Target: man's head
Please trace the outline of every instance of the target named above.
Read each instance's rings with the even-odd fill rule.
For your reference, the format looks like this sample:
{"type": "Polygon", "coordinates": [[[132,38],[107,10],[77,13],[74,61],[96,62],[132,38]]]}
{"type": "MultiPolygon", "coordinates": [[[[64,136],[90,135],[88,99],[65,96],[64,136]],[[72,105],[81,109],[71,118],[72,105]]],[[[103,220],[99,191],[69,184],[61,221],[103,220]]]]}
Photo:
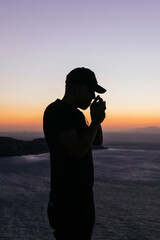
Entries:
{"type": "Polygon", "coordinates": [[[104,93],[106,90],[102,87],[98,85],[96,77],[94,73],[94,72],[89,69],[82,67],[83,68],[79,68],[81,67],[74,69],[67,75],[66,80],[66,93],[73,101],[74,99],[74,105],[82,109],[86,109],[90,106],[91,102],[95,97],[95,92],[102,93],[104,93]]]}
{"type": "Polygon", "coordinates": [[[73,69],[67,76],[66,79],[66,88],[70,87],[72,85],[76,84],[80,85],[84,85],[88,87],[89,90],[99,93],[105,93],[106,91],[107,90],[98,85],[96,77],[94,73],[94,72],[87,68],[81,67],[73,69]]]}

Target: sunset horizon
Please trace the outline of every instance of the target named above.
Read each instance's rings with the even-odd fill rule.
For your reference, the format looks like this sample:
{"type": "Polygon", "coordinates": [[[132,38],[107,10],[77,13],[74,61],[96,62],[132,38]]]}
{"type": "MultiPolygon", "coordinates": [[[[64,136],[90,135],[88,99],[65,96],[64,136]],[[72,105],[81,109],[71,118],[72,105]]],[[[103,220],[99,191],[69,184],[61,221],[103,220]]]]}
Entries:
{"type": "MultiPolygon", "coordinates": [[[[39,109],[33,108],[34,109],[20,107],[17,112],[13,108],[9,110],[2,110],[1,112],[0,127],[0,131],[32,131],[34,130],[39,131],[43,131],[43,114],[46,106],[39,106],[39,109]]],[[[151,126],[160,127],[160,116],[152,114],[147,113],[133,113],[124,111],[123,114],[112,112],[113,111],[107,109],[106,112],[106,118],[102,124],[104,131],[123,131],[127,129],[142,128],[150,127],[151,126]]],[[[80,109],[84,114],[88,123],[90,123],[90,117],[89,108],[85,111],[84,111],[80,109]]],[[[65,122],[65,117],[64,120],[65,122]]]]}

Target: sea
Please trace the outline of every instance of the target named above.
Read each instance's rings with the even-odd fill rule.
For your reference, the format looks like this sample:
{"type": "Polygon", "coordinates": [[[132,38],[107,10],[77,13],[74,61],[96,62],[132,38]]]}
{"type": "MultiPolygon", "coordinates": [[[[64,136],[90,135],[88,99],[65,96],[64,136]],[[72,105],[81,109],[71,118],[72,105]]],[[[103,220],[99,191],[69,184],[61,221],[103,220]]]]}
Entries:
{"type": "MultiPolygon", "coordinates": [[[[96,220],[92,237],[92,240],[160,240],[160,133],[111,133],[109,132],[104,134],[104,149],[99,149],[93,150],[94,165],[95,173],[94,193],[96,213],[96,220]]],[[[50,170],[49,153],[44,154],[13,157],[0,157],[0,240],[54,240],[53,232],[48,223],[47,214],[47,208],[49,189],[50,170]]]]}

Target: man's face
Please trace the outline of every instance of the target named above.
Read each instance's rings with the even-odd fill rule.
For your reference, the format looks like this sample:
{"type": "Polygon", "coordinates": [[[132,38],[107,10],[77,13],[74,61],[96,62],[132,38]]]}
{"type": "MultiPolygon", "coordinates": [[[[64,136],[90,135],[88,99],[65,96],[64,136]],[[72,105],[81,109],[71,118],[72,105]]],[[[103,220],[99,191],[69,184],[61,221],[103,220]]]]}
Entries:
{"type": "Polygon", "coordinates": [[[95,92],[85,85],[81,85],[79,86],[78,87],[77,102],[78,107],[84,110],[88,108],[90,105],[92,100],[95,99],[95,92]]]}

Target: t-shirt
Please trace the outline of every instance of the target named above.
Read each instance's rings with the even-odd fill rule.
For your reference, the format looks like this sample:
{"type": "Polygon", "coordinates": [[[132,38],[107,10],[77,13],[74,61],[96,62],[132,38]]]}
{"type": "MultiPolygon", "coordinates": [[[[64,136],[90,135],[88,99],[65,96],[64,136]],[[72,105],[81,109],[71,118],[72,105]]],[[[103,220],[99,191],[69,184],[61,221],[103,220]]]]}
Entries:
{"type": "Polygon", "coordinates": [[[62,100],[57,99],[57,100],[49,105],[46,109],[44,115],[44,119],[43,123],[45,138],[47,142],[50,151],[51,171],[51,184],[50,201],[72,201],[72,202],[77,200],[83,201],[83,199],[87,198],[91,195],[93,186],[93,170],[93,162],[91,148],[89,150],[86,154],[83,159],[77,159],[72,156],[57,142],[57,138],[58,134],[70,129],[74,129],[76,132],[78,137],[82,136],[89,126],[86,123],[85,118],[82,112],[69,104],[62,100]]]}

